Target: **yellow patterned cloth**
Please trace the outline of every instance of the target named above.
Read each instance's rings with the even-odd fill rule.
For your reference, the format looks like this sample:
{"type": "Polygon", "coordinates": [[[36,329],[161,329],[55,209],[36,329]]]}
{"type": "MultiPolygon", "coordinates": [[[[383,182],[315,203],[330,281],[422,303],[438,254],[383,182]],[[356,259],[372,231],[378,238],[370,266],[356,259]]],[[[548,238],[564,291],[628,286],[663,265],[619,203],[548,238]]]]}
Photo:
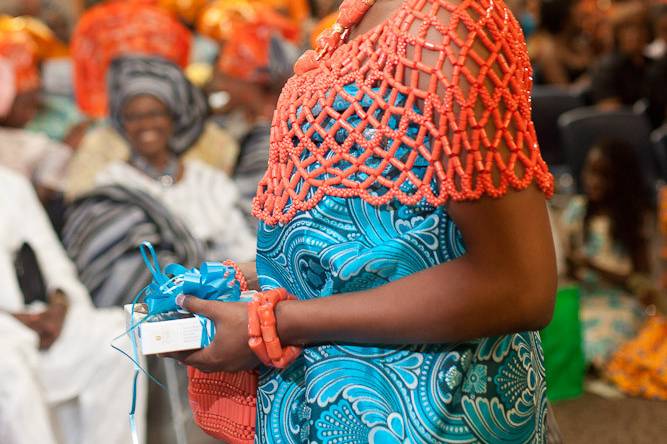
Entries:
{"type": "Polygon", "coordinates": [[[643,397],[652,399],[667,400],[667,318],[660,315],[649,318],[636,338],[624,344],[613,357],[609,363],[606,370],[608,378],[621,390],[630,395],[643,397]]]}

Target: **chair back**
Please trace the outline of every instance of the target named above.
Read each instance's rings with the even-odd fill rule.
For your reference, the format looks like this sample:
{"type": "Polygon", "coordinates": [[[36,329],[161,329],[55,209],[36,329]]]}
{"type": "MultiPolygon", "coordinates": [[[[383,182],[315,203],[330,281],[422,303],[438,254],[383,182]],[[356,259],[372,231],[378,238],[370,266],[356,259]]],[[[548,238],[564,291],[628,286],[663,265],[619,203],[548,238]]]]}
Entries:
{"type": "Polygon", "coordinates": [[[550,167],[564,165],[566,161],[558,125],[558,118],[564,113],[573,109],[581,107],[584,105],[582,100],[579,96],[568,90],[562,87],[538,85],[533,87],[532,96],[532,118],[534,123],[541,152],[543,158],[550,167]]]}

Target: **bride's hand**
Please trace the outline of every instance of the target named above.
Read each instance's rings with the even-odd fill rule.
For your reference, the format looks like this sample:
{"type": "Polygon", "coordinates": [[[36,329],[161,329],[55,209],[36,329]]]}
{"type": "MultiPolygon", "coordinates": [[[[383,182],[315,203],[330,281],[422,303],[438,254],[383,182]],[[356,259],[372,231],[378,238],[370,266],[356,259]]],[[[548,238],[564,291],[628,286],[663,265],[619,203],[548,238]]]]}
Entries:
{"type": "Polygon", "coordinates": [[[215,324],[215,336],[210,345],[200,350],[166,354],[162,356],[175,358],[185,364],[207,372],[221,371],[232,372],[254,369],[260,362],[248,346],[248,330],[247,303],[235,302],[225,302],[204,300],[193,296],[186,296],[177,298],[177,303],[187,310],[209,318],[215,324]]]}

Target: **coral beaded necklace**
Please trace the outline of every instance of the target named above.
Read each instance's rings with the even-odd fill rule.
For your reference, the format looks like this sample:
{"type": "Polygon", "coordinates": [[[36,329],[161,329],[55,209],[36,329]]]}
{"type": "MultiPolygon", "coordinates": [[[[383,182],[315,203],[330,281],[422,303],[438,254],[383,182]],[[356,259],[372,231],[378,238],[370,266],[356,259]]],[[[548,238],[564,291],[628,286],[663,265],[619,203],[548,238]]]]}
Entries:
{"type": "Polygon", "coordinates": [[[512,190],[522,190],[535,183],[549,196],[553,191],[553,178],[541,157],[531,117],[530,97],[532,70],[520,26],[503,0],[404,0],[378,25],[354,38],[350,38],[352,28],[360,23],[375,2],[371,0],[344,0],[336,23],[318,38],[318,48],[305,53],[295,66],[295,75],[285,85],[277,105],[272,125],[268,169],[260,182],[252,213],[267,224],[288,223],[297,213],[311,210],[326,196],[347,198],[358,197],[375,206],[397,201],[404,205],[414,205],[425,202],[434,206],[445,205],[449,200],[468,201],[487,196],[497,198],[512,190]]]}

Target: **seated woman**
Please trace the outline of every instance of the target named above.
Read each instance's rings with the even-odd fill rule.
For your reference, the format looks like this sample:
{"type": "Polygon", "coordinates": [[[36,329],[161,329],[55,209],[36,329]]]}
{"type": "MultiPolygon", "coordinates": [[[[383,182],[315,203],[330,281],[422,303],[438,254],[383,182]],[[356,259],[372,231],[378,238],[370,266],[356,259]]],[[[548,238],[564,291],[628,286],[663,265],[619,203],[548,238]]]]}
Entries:
{"type": "MultiPolygon", "coordinates": [[[[79,281],[74,267],[63,250],[28,180],[13,171],[0,166],[0,249],[0,352],[2,359],[0,375],[0,441],[4,444],[40,443],[51,444],[57,442],[48,412],[54,407],[60,429],[66,434],[64,442],[123,444],[131,441],[129,428],[120,426],[127,422],[127,409],[131,401],[132,368],[121,354],[109,347],[110,341],[125,330],[125,317],[121,309],[94,309],[86,290],[79,281]],[[75,415],[62,415],[65,410],[75,415]]],[[[143,414],[140,406],[137,424],[143,428],[143,414]]]]}
{"type": "Polygon", "coordinates": [[[146,271],[134,249],[141,240],[150,240],[160,249],[172,250],[175,254],[166,259],[193,265],[206,258],[231,257],[240,260],[254,259],[255,239],[237,206],[238,193],[234,184],[224,172],[194,159],[184,160],[183,155],[202,134],[207,109],[203,95],[185,77],[180,68],[162,58],[139,56],[126,56],[113,61],[109,69],[108,78],[110,105],[110,119],[116,131],[125,138],[132,151],[128,160],[110,162],[96,177],[97,189],[77,200],[65,230],[65,242],[80,271],[81,277],[98,305],[114,305],[132,299],[135,288],[127,290],[121,282],[138,282],[139,289],[145,282],[141,279],[127,279],[128,274],[146,271]],[[120,280],[110,271],[116,264],[124,278],[120,280]],[[120,285],[105,290],[103,281],[120,285]],[[203,248],[193,245],[192,236],[203,248]],[[118,262],[125,259],[131,261],[123,265],[118,262]]]}
{"type": "MultiPolygon", "coordinates": [[[[193,45],[193,35],[171,12],[150,2],[101,2],[97,6],[87,9],[80,18],[73,34],[70,49],[73,63],[74,89],[79,108],[88,115],[100,119],[107,118],[109,111],[109,96],[115,96],[118,91],[107,92],[108,69],[112,61],[125,55],[159,56],[174,63],[184,70],[187,65],[192,51],[198,52],[193,45]]],[[[119,125],[109,126],[106,120],[97,122],[84,136],[75,154],[67,177],[65,194],[68,200],[72,200],[93,189],[97,174],[112,161],[130,161],[133,150],[119,125]]],[[[238,153],[238,144],[229,133],[212,122],[203,122],[206,114],[202,101],[197,97],[196,110],[187,111],[189,118],[194,118],[189,142],[176,148],[184,159],[198,159],[229,174],[232,174],[238,153]]],[[[192,86],[186,86],[175,95],[180,98],[184,93],[192,98],[192,86]]],[[[177,111],[180,120],[185,117],[181,113],[182,104],[177,111]]],[[[170,79],[176,79],[175,75],[169,74],[170,79]]],[[[178,85],[185,84],[179,80],[178,85]]]]}
{"type": "Polygon", "coordinates": [[[587,362],[595,367],[601,367],[621,344],[635,335],[643,319],[642,298],[648,295],[646,285],[650,268],[650,220],[651,208],[649,196],[644,187],[640,166],[632,147],[622,142],[607,141],[598,144],[589,152],[583,171],[584,195],[573,198],[562,217],[562,240],[566,246],[568,276],[578,282],[581,290],[581,320],[583,324],[585,354],[587,362]]]}
{"type": "Polygon", "coordinates": [[[201,134],[206,110],[203,95],[191,85],[177,66],[162,59],[131,56],[118,59],[112,63],[109,72],[110,108],[111,120],[116,130],[125,137],[132,150],[129,162],[114,162],[98,174],[96,181],[98,185],[120,184],[141,190],[154,197],[184,222],[194,236],[207,244],[208,256],[214,258],[231,256],[240,260],[248,260],[254,257],[255,238],[249,231],[237,206],[238,193],[233,183],[225,173],[196,160],[183,161],[180,157],[201,134]]]}

